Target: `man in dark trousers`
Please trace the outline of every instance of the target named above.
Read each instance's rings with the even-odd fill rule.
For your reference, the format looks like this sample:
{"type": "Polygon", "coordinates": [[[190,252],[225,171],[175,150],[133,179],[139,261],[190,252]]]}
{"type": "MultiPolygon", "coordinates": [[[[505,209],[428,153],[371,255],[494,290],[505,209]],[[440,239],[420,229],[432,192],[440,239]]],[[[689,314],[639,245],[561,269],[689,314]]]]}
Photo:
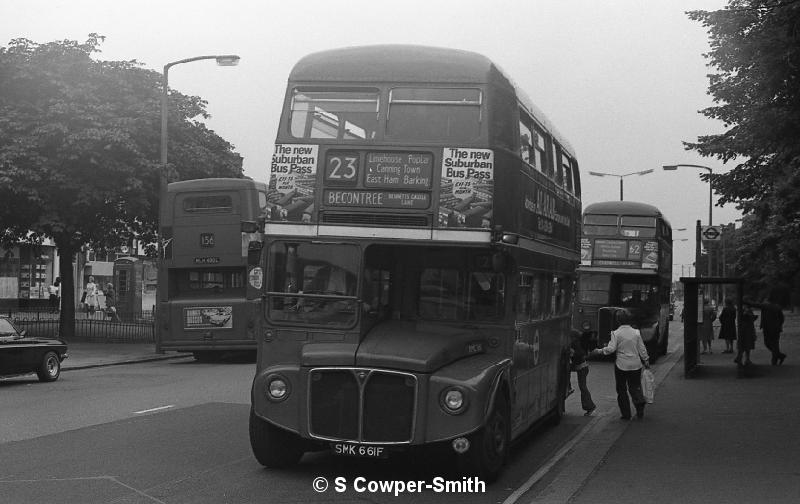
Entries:
{"type": "Polygon", "coordinates": [[[781,352],[779,340],[784,320],[784,316],[781,307],[777,304],[775,294],[771,293],[767,303],[760,304],[761,312],[761,321],[760,326],[763,332],[764,344],[772,352],[771,365],[777,365],[782,364],[786,358],[786,354],[781,352]]]}

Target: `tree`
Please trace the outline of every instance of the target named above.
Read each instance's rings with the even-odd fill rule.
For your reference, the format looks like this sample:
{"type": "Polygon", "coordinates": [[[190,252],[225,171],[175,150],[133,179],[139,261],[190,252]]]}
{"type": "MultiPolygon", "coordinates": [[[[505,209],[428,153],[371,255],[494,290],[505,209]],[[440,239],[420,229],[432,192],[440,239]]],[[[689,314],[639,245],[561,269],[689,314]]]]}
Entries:
{"type": "Polygon", "coordinates": [[[800,0],[731,0],[725,9],[711,12],[699,10],[688,12],[690,19],[701,22],[709,31],[711,51],[705,55],[717,72],[709,76],[709,91],[715,104],[701,111],[704,115],[721,121],[726,129],[723,133],[698,137],[697,142],[686,142],[687,149],[727,162],[735,160],[739,162],[727,173],[704,175],[720,198],[720,204],[733,203],[746,214],[757,218],[758,225],[752,226],[754,234],[741,251],[752,275],[765,276],[768,281],[800,277],[800,250],[794,247],[800,239],[800,101],[800,0]],[[758,271],[753,271],[753,265],[758,265],[758,271]]]}
{"type": "MultiPolygon", "coordinates": [[[[26,39],[13,39],[8,46],[0,48],[0,244],[7,247],[22,241],[38,243],[46,236],[53,239],[59,252],[64,310],[60,327],[63,338],[74,336],[74,281],[72,273],[73,256],[85,245],[108,250],[138,237],[146,242],[156,241],[158,208],[161,74],[144,68],[136,61],[102,61],[91,58],[99,49],[103,37],[92,33],[84,44],[68,40],[39,44],[26,39]]],[[[241,157],[233,151],[233,146],[206,128],[201,119],[208,118],[205,101],[195,96],[185,96],[171,89],[169,115],[171,161],[168,170],[170,180],[216,177],[242,177],[241,157]]]]}

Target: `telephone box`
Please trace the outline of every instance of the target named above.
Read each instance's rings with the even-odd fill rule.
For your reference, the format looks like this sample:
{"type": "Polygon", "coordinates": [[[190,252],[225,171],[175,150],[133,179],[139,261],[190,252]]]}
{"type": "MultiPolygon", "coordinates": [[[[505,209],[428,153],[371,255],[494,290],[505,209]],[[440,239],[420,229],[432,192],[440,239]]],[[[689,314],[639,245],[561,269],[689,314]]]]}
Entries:
{"type": "Polygon", "coordinates": [[[156,267],[152,260],[133,257],[120,257],[114,263],[113,277],[117,296],[117,308],[120,319],[130,321],[142,317],[144,312],[148,312],[152,310],[155,303],[155,293],[157,280],[156,273],[156,267]]]}

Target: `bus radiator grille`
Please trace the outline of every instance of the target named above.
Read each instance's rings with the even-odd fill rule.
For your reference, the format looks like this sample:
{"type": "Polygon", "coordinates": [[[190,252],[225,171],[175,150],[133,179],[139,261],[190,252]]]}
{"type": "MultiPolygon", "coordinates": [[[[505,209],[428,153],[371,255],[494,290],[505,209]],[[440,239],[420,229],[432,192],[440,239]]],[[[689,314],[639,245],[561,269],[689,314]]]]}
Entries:
{"type": "Polygon", "coordinates": [[[399,442],[410,441],[412,433],[413,417],[415,398],[415,380],[404,375],[373,372],[368,379],[364,393],[363,434],[365,442],[399,442]]]}
{"type": "Polygon", "coordinates": [[[359,404],[360,388],[356,377],[350,370],[337,370],[321,371],[317,370],[312,372],[311,379],[310,408],[310,430],[313,435],[325,438],[351,440],[357,440],[359,436],[359,404]]]}
{"type": "Polygon", "coordinates": [[[416,379],[410,375],[362,369],[316,369],[311,371],[310,406],[310,433],[316,437],[363,442],[400,443],[409,442],[413,435],[413,425],[416,396],[416,379]]]}

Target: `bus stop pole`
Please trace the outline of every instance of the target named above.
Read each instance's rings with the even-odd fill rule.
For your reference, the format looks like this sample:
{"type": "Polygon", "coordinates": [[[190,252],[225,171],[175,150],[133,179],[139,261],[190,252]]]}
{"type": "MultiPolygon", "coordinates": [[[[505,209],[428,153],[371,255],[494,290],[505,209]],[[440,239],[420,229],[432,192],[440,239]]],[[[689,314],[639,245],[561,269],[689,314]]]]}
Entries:
{"type": "Polygon", "coordinates": [[[701,246],[701,221],[697,219],[696,224],[696,242],[695,265],[695,277],[697,278],[701,277],[700,270],[701,246]]]}
{"type": "Polygon", "coordinates": [[[698,282],[689,282],[684,282],[684,305],[683,309],[684,329],[684,378],[690,378],[698,363],[698,301],[698,282]]]}

